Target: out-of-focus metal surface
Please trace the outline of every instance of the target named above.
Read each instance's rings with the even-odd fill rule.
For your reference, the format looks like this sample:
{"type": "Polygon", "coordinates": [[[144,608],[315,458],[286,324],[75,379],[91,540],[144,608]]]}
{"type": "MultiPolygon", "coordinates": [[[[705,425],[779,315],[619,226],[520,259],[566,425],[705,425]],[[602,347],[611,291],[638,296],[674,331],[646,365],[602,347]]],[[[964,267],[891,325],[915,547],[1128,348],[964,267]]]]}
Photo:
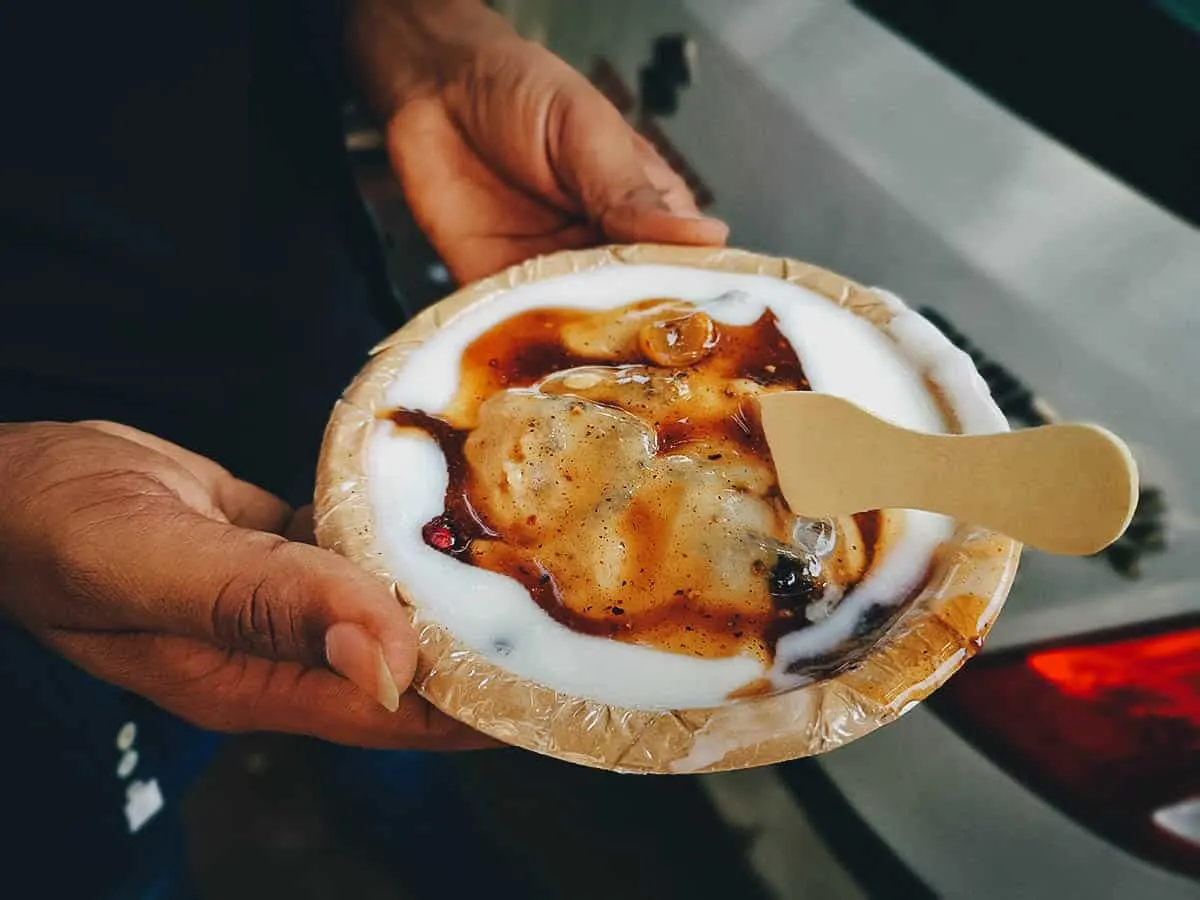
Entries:
{"type": "Polygon", "coordinates": [[[792,802],[775,769],[761,768],[704,776],[699,779],[716,810],[730,826],[743,830],[747,836],[747,862],[756,869],[775,900],[867,900],[871,896],[824,846],[810,815],[792,802]]]}
{"type": "Polygon", "coordinates": [[[822,759],[822,766],[869,824],[944,898],[1020,898],[1031,900],[1153,898],[1157,900],[1194,900],[1200,893],[1198,883],[1131,857],[1070,820],[1018,784],[951,732],[948,727],[923,707],[916,707],[894,725],[822,759]]]}

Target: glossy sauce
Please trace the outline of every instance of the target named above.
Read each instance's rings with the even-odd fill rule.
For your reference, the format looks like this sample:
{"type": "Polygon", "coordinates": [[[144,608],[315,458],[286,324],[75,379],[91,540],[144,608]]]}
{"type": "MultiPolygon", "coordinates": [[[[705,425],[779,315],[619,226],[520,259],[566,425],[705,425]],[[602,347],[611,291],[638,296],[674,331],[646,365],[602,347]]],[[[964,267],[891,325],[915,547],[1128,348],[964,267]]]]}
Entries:
{"type": "MultiPolygon", "coordinates": [[[[655,366],[635,339],[588,354],[566,344],[563,329],[584,324],[597,313],[577,310],[542,309],[519,314],[481,335],[464,351],[459,392],[443,419],[403,408],[388,415],[398,427],[422,430],[437,442],[446,460],[449,475],[443,515],[424,526],[425,542],[444,553],[514,578],[526,588],[535,602],[558,622],[575,631],[709,657],[732,656],[753,644],[767,649],[768,663],[779,637],[809,625],[804,609],[825,590],[821,575],[786,555],[755,568],[770,607],[724,613],[698,602],[696,584],[662,585],[660,573],[681,571],[668,540],[671,497],[634,495],[625,514],[627,540],[619,591],[610,596],[577,584],[582,599],[569,604],[561,579],[541,558],[529,536],[539,525],[533,511],[517,533],[502,534],[478,512],[480,492],[464,449],[484,400],[504,390],[532,387],[554,373],[586,366],[647,366],[676,380],[723,384],[739,380],[767,390],[806,390],[810,387],[797,356],[769,310],[750,326],[716,325],[712,344],[691,365],[667,368],[655,366]],[[643,610],[618,600],[653,587],[654,594],[670,598],[643,610]]],[[[731,453],[770,464],[770,452],[757,419],[755,404],[728,386],[723,402],[703,416],[685,415],[653,422],[658,457],[704,448],[699,458],[716,461],[731,453]]],[[[871,511],[855,516],[866,562],[859,579],[869,570],[881,533],[881,514],[871,511]]],[[[627,308],[628,313],[652,313],[662,301],[646,301],[627,308]]],[[[768,491],[768,500],[786,512],[776,484],[768,491]]],[[[564,465],[560,477],[569,482],[573,473],[564,465]]]]}

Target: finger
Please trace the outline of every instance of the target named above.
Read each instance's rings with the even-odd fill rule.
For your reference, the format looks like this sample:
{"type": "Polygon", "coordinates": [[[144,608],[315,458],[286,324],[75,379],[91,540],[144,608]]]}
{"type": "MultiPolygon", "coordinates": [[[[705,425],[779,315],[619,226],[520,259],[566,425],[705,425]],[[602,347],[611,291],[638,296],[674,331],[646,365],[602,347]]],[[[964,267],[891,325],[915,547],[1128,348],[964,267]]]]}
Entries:
{"type": "Polygon", "coordinates": [[[599,243],[601,232],[590,223],[516,186],[486,164],[466,142],[460,130],[437,104],[418,101],[408,104],[388,127],[388,145],[390,157],[416,222],[459,283],[467,283],[537,255],[570,248],[581,248],[599,243]]]}
{"type": "Polygon", "coordinates": [[[167,456],[183,467],[206,486],[217,479],[225,470],[214,461],[177,445],[157,436],[120,423],[102,420],[86,420],[76,424],[107,434],[127,440],[167,456]]]}
{"type": "Polygon", "coordinates": [[[94,676],[129,689],[200,727],[223,732],[274,731],[307,735],[339,743],[367,747],[436,750],[461,750],[497,746],[496,742],[441,713],[414,692],[406,693],[393,713],[385,710],[347,681],[330,672],[228,652],[188,638],[140,633],[112,634],[57,632],[50,638],[56,649],[94,676]]]}
{"type": "Polygon", "coordinates": [[[719,220],[705,217],[687,217],[661,208],[661,198],[643,190],[623,196],[615,205],[607,208],[601,217],[600,223],[606,237],[611,241],[619,243],[657,243],[696,246],[722,246],[727,242],[729,227],[719,220]]]}
{"type": "Polygon", "coordinates": [[[448,268],[459,283],[466,283],[490,275],[531,258],[564,250],[592,247],[602,243],[600,232],[594,226],[585,223],[571,226],[545,235],[486,235],[459,239],[442,254],[448,268]]]}
{"type": "Polygon", "coordinates": [[[638,155],[648,180],[661,197],[663,203],[672,212],[685,217],[697,217],[701,215],[693,194],[683,177],[665,161],[651,142],[638,133],[636,137],[638,155]]]}
{"type": "Polygon", "coordinates": [[[552,160],[564,183],[576,191],[589,218],[598,224],[608,239],[619,241],[653,241],[684,244],[719,245],[725,242],[729,230],[724,223],[698,214],[684,184],[654,153],[648,152],[647,144],[603,97],[589,89],[576,92],[572,102],[561,104],[562,115],[570,115],[569,122],[548,125],[550,134],[562,133],[562,138],[549,144],[552,160]]]}
{"type": "Polygon", "coordinates": [[[212,486],[214,500],[232,525],[282,536],[292,523],[293,512],[289,504],[267,491],[226,472],[212,486]]]}
{"type": "Polygon", "coordinates": [[[218,646],[269,659],[292,661],[311,666],[333,665],[381,703],[390,703],[410,683],[416,663],[416,639],[399,601],[383,582],[335,553],[267,534],[214,521],[168,500],[111,522],[107,527],[69,536],[60,549],[59,568],[70,574],[72,591],[83,592],[93,608],[125,609],[126,624],[135,630],[164,631],[214,643],[218,646]],[[329,631],[339,623],[358,627],[363,639],[340,646],[338,659],[327,659],[326,647],[329,631]],[[392,685],[377,677],[381,659],[392,685]],[[362,673],[370,671],[374,675],[363,681],[362,673]]]}
{"type": "Polygon", "coordinates": [[[316,543],[313,506],[309,504],[295,511],[283,532],[283,536],[290,541],[295,541],[315,545],[316,543]]]}
{"type": "Polygon", "coordinates": [[[701,214],[690,189],[683,178],[665,162],[650,142],[640,135],[636,135],[637,152],[647,181],[658,197],[652,198],[642,192],[613,208],[604,224],[607,238],[621,242],[653,242],[692,245],[724,245],[728,236],[728,228],[724,223],[701,214]]]}
{"type": "Polygon", "coordinates": [[[223,519],[246,528],[280,533],[290,519],[292,513],[288,504],[261,488],[236,478],[227,470],[212,460],[156,436],[122,424],[91,419],[77,424],[132,442],[166,456],[194,477],[203,490],[193,495],[181,490],[181,499],[201,513],[223,519]]]}

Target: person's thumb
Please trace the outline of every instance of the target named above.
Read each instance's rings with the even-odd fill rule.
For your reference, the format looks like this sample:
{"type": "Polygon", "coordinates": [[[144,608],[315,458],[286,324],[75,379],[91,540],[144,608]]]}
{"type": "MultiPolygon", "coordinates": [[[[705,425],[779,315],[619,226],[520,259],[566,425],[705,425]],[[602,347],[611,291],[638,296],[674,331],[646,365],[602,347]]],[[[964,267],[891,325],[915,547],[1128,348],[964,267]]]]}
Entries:
{"type": "Polygon", "coordinates": [[[337,554],[272,534],[221,523],[196,513],[179,511],[178,515],[129,520],[108,532],[102,564],[93,564],[89,573],[90,590],[122,595],[138,604],[141,619],[148,628],[202,639],[227,649],[270,659],[298,662],[310,667],[329,666],[393,711],[412,678],[416,663],[416,639],[402,606],[387,585],[337,554]]]}

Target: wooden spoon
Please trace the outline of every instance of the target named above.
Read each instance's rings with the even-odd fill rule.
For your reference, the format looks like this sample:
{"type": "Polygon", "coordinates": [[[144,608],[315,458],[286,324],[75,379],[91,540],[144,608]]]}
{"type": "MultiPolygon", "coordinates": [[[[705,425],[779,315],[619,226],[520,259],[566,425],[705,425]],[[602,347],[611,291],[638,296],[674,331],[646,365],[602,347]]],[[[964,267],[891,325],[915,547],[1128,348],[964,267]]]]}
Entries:
{"type": "Polygon", "coordinates": [[[783,392],[760,397],[763,429],[777,469],[781,491],[790,508],[798,515],[826,517],[887,508],[927,510],[995,530],[1037,549],[1064,555],[1092,555],[1115,541],[1128,526],[1137,502],[1138,480],[1136,465],[1125,443],[1104,428],[1083,424],[1057,424],[991,435],[952,435],[919,433],[892,425],[839,397],[811,392],[783,392]]]}

